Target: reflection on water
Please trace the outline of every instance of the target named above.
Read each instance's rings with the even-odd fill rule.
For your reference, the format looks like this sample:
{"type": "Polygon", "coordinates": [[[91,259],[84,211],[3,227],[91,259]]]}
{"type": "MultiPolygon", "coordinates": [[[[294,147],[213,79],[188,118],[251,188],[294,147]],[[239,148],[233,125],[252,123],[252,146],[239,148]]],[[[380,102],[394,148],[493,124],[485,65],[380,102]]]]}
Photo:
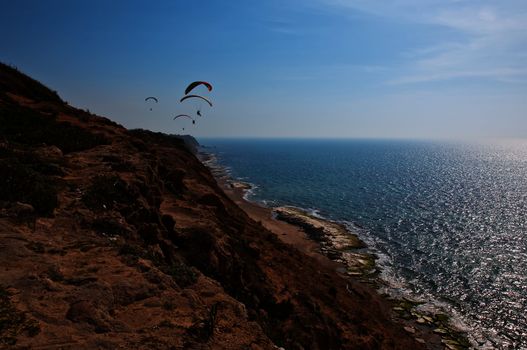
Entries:
{"type": "Polygon", "coordinates": [[[527,193],[527,143],[521,141],[486,144],[465,144],[409,141],[305,140],[201,140],[204,145],[213,146],[220,162],[231,167],[234,176],[243,178],[260,186],[254,195],[256,200],[271,200],[277,204],[286,204],[319,209],[321,213],[333,219],[349,221],[363,228],[374,248],[388,258],[383,264],[414,293],[444,302],[464,318],[469,326],[475,329],[482,346],[500,346],[527,347],[527,193]]]}

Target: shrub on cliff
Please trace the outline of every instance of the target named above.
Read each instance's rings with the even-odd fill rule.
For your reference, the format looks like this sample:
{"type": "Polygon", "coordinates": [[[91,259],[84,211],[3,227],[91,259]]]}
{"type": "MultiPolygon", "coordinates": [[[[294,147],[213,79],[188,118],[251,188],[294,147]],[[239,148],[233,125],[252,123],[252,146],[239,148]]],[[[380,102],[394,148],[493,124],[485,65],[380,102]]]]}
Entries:
{"type": "Polygon", "coordinates": [[[86,150],[102,144],[107,144],[110,142],[103,136],[72,125],[68,123],[61,122],[57,122],[53,116],[44,115],[32,109],[21,106],[10,104],[1,108],[0,113],[0,135],[9,141],[21,144],[33,146],[44,144],[57,146],[65,153],[86,150]]]}
{"type": "Polygon", "coordinates": [[[170,275],[173,279],[181,288],[185,288],[194,284],[197,280],[197,275],[193,269],[189,266],[183,262],[176,262],[170,265],[169,265],[163,269],[166,274],[170,275]]]}
{"type": "Polygon", "coordinates": [[[181,137],[174,135],[169,135],[159,132],[155,132],[147,130],[141,129],[132,129],[128,132],[134,136],[149,144],[157,144],[162,146],[171,147],[176,147],[181,149],[185,148],[185,141],[181,137]]]}
{"type": "Polygon", "coordinates": [[[118,176],[112,175],[106,176],[102,175],[94,178],[92,183],[82,198],[82,200],[88,208],[98,211],[101,210],[109,210],[114,208],[119,204],[130,205],[135,202],[138,196],[137,191],[132,188],[118,176]]]}
{"type": "Polygon", "coordinates": [[[17,159],[10,158],[0,160],[0,178],[2,182],[0,186],[0,200],[12,202],[22,202],[31,204],[38,215],[51,215],[53,211],[58,205],[57,190],[51,182],[50,178],[35,171],[28,165],[20,163],[17,159]]]}

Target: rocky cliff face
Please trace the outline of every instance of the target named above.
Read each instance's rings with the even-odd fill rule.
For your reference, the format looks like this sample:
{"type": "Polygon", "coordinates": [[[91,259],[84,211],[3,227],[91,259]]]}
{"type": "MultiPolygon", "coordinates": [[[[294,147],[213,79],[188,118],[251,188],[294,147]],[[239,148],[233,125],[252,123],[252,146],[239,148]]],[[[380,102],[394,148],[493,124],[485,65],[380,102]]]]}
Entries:
{"type": "Polygon", "coordinates": [[[92,348],[161,349],[273,349],[278,346],[288,349],[417,349],[421,347],[390,319],[383,302],[372,290],[344,278],[284,243],[258,223],[252,220],[224,194],[211,174],[177,138],[142,130],[129,131],[112,121],[69,106],[56,94],[32,79],[5,65],[0,66],[0,348],[46,347],[68,349],[92,348]]]}

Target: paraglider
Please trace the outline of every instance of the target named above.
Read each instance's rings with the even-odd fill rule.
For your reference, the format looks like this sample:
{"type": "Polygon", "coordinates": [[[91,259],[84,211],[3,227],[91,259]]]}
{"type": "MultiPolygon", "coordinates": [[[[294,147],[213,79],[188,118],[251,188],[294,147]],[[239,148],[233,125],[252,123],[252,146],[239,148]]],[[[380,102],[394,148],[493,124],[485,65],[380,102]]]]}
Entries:
{"type": "MultiPolygon", "coordinates": [[[[206,87],[209,92],[212,91],[212,84],[209,83],[205,81],[195,81],[191,83],[190,83],[185,90],[185,96],[179,101],[182,102],[189,98],[195,98],[200,99],[208,103],[210,107],[212,107],[212,103],[206,98],[202,96],[194,94],[195,95],[189,95],[190,92],[197,87],[202,85],[206,87]]],[[[196,114],[200,117],[202,116],[201,109],[202,105],[200,103],[194,102],[194,105],[197,110],[196,114]]]]}
{"type": "MultiPolygon", "coordinates": [[[[155,97],[151,96],[146,98],[145,97],[145,102],[146,102],[150,100],[152,100],[156,102],[154,103],[158,103],[158,99],[155,97]]],[[[150,108],[150,111],[152,111],[152,108],[150,108]]]]}
{"type": "Polygon", "coordinates": [[[174,120],[181,117],[186,117],[192,120],[192,124],[195,124],[195,120],[190,116],[185,114],[180,114],[176,116],[172,119],[174,120]]]}
{"type": "Polygon", "coordinates": [[[190,98],[196,98],[201,99],[208,103],[211,108],[213,106],[211,102],[206,98],[202,96],[198,95],[187,95],[180,99],[180,103],[181,102],[190,98]]]}
{"type": "MultiPolygon", "coordinates": [[[[190,116],[185,114],[180,114],[176,116],[172,119],[175,120],[178,118],[183,118],[181,117],[188,118],[191,120],[192,120],[192,124],[195,124],[195,120],[190,116]]],[[[185,130],[184,126],[183,128],[182,126],[182,130],[185,130]]]]}
{"type": "MultiPolygon", "coordinates": [[[[186,100],[190,99],[195,108],[197,116],[202,117],[202,107],[205,102],[211,107],[213,106],[212,102],[207,98],[203,96],[196,94],[189,94],[192,90],[199,86],[203,85],[209,92],[212,91],[212,86],[210,83],[203,81],[195,81],[189,84],[185,90],[185,95],[180,99],[180,103],[186,100]]],[[[179,114],[172,118],[175,120],[181,118],[187,118],[192,120],[192,124],[196,124],[195,119],[191,115],[187,114],[179,114]]],[[[185,130],[184,126],[181,130],[185,130]]]]}
{"type": "Polygon", "coordinates": [[[188,85],[188,86],[185,90],[185,95],[186,95],[196,87],[200,85],[205,85],[209,92],[212,91],[212,86],[210,83],[203,81],[195,81],[188,85]]]}

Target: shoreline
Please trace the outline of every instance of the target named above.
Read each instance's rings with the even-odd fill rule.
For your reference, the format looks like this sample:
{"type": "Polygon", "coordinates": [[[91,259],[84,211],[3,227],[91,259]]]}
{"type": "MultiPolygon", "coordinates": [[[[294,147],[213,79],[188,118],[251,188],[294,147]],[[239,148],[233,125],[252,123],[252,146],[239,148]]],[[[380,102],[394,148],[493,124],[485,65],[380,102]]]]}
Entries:
{"type": "Polygon", "coordinates": [[[342,270],[343,266],[339,263],[330,259],[320,252],[320,244],[311,238],[298,226],[276,218],[272,208],[250,200],[248,197],[250,191],[254,189],[254,185],[246,182],[236,180],[232,178],[228,171],[223,167],[212,163],[216,162],[215,155],[208,153],[200,153],[200,159],[211,171],[223,192],[253,220],[260,223],[266,228],[277,236],[284,243],[292,245],[302,252],[316,259],[318,262],[335,270],[342,270]],[[202,155],[208,157],[207,159],[202,159],[202,155]]]}
{"type": "Polygon", "coordinates": [[[218,184],[225,194],[253,220],[260,223],[285,243],[292,245],[301,252],[316,259],[318,263],[331,268],[345,279],[350,278],[359,283],[371,287],[372,292],[380,296],[392,311],[394,321],[404,326],[404,330],[415,337],[417,341],[426,345],[428,349],[448,349],[457,350],[475,348],[474,339],[469,340],[468,333],[453,324],[450,316],[442,312],[418,309],[426,302],[419,301],[403,296],[397,296],[385,292],[390,289],[387,282],[380,278],[381,269],[376,264],[377,257],[360,237],[342,223],[314,215],[310,210],[292,206],[283,206],[273,207],[250,200],[249,196],[256,187],[252,184],[232,177],[228,168],[218,164],[216,156],[208,151],[204,152],[199,151],[198,159],[210,169],[218,184]]]}

